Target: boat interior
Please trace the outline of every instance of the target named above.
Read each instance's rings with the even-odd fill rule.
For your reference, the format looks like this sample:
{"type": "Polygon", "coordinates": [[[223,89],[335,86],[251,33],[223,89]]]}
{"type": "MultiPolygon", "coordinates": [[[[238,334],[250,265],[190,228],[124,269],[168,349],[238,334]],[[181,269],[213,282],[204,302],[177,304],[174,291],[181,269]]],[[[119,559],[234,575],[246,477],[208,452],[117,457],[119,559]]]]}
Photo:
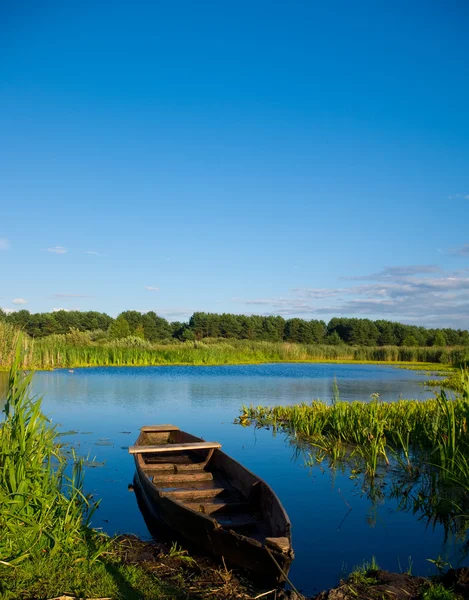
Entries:
{"type": "Polygon", "coordinates": [[[130,453],[135,454],[140,468],[155,486],[161,495],[174,499],[191,509],[216,520],[219,526],[265,543],[280,551],[288,551],[289,543],[286,534],[285,516],[274,495],[265,483],[220,450],[221,445],[216,442],[206,442],[171,425],[143,426],[135,447],[128,448],[130,453]]]}

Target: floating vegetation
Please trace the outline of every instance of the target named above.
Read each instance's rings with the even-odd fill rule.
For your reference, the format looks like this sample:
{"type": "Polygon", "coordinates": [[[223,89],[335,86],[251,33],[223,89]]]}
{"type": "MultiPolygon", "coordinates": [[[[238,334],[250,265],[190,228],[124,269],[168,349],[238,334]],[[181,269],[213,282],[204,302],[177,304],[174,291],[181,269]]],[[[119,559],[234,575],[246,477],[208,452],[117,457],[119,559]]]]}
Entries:
{"type": "Polygon", "coordinates": [[[326,458],[332,462],[346,459],[351,463],[357,463],[356,468],[362,468],[369,477],[376,477],[379,467],[390,467],[391,459],[400,463],[410,472],[418,467],[423,461],[434,466],[448,479],[456,477],[469,488],[469,434],[467,428],[469,417],[469,370],[460,370],[459,375],[461,393],[450,399],[443,389],[432,399],[424,401],[412,400],[401,400],[394,402],[382,402],[377,394],[373,394],[370,402],[343,402],[337,399],[330,405],[316,400],[309,404],[304,403],[299,405],[266,407],[243,406],[237,422],[245,426],[255,423],[259,427],[269,426],[288,432],[293,439],[307,440],[316,450],[315,459],[318,463],[326,458]]]}

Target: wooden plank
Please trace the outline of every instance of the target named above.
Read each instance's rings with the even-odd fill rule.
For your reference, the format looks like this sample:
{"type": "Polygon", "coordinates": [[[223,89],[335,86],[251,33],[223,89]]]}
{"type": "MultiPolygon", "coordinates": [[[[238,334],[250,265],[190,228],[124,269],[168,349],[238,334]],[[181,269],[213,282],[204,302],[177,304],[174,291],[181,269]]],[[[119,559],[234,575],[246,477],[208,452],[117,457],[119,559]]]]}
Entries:
{"type": "Polygon", "coordinates": [[[179,428],[173,425],[169,424],[165,424],[161,425],[155,425],[143,426],[141,429],[142,432],[160,432],[179,431],[179,428]]]}
{"type": "Polygon", "coordinates": [[[190,473],[168,474],[161,473],[153,476],[153,483],[158,487],[170,487],[166,484],[173,483],[183,483],[181,484],[197,481],[209,481],[213,480],[213,476],[211,472],[200,471],[202,472],[190,473]]]}
{"type": "Polygon", "coordinates": [[[191,489],[183,488],[166,492],[161,492],[161,497],[168,497],[183,501],[199,499],[200,498],[213,498],[220,495],[226,491],[223,487],[214,487],[213,488],[197,489],[191,489]]]}
{"type": "Polygon", "coordinates": [[[190,502],[187,502],[187,505],[194,510],[201,512],[204,514],[221,513],[225,514],[227,513],[238,512],[249,509],[249,504],[245,502],[240,501],[232,502],[201,502],[201,499],[190,502]]]}
{"type": "Polygon", "coordinates": [[[203,471],[206,462],[196,463],[181,464],[173,463],[157,463],[152,462],[145,465],[145,471],[160,471],[164,473],[173,473],[199,471],[203,471]]]}
{"type": "Polygon", "coordinates": [[[275,538],[271,537],[265,537],[265,544],[281,552],[286,553],[291,550],[291,546],[288,537],[279,537],[275,538]]]}
{"type": "Polygon", "coordinates": [[[165,452],[181,452],[187,450],[212,449],[221,448],[221,444],[217,442],[198,442],[194,443],[170,444],[140,446],[130,446],[128,450],[130,454],[156,453],[165,452]]]}

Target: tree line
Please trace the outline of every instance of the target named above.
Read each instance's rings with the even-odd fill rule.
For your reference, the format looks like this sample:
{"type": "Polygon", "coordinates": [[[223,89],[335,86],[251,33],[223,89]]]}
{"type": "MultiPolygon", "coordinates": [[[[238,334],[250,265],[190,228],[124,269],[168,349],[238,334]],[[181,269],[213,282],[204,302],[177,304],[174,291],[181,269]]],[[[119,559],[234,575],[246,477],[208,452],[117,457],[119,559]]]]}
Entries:
{"type": "Polygon", "coordinates": [[[444,328],[432,329],[390,321],[355,318],[333,318],[327,324],[321,320],[308,320],[297,318],[285,319],[280,316],[264,316],[195,312],[188,322],[170,322],[153,312],[124,311],[114,318],[104,313],[93,311],[58,311],[51,313],[31,313],[25,309],[7,314],[0,310],[0,319],[20,328],[33,338],[40,338],[55,334],[66,334],[72,331],[94,331],[94,339],[118,339],[134,336],[153,342],[175,339],[183,341],[210,338],[233,339],[310,344],[343,344],[365,346],[469,346],[469,334],[467,330],[444,328]]]}

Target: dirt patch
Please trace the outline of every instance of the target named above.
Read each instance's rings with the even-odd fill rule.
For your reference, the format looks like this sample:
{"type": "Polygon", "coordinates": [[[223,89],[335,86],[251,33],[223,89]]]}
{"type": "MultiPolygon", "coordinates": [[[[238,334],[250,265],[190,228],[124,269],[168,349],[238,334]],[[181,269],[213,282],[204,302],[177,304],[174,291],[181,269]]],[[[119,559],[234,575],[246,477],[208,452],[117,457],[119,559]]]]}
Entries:
{"type": "Polygon", "coordinates": [[[146,571],[150,572],[169,585],[173,584],[187,592],[187,598],[191,600],[201,600],[209,598],[216,600],[308,600],[301,596],[296,596],[287,591],[272,589],[262,589],[255,586],[250,579],[248,574],[241,571],[234,571],[203,556],[193,557],[183,550],[176,548],[170,548],[166,544],[154,541],[143,541],[136,537],[126,535],[115,539],[115,550],[118,557],[126,564],[137,564],[146,571]]]}
{"type": "Polygon", "coordinates": [[[460,595],[465,598],[469,598],[469,568],[467,567],[456,569],[451,569],[441,577],[441,583],[447,588],[452,589],[455,593],[460,595]]]}
{"type": "Polygon", "coordinates": [[[316,596],[315,600],[381,600],[385,599],[400,600],[416,600],[420,598],[423,592],[430,584],[428,580],[422,577],[418,577],[405,574],[399,574],[381,570],[369,572],[363,578],[351,576],[345,580],[341,581],[339,586],[330,590],[322,592],[316,596]]]}

